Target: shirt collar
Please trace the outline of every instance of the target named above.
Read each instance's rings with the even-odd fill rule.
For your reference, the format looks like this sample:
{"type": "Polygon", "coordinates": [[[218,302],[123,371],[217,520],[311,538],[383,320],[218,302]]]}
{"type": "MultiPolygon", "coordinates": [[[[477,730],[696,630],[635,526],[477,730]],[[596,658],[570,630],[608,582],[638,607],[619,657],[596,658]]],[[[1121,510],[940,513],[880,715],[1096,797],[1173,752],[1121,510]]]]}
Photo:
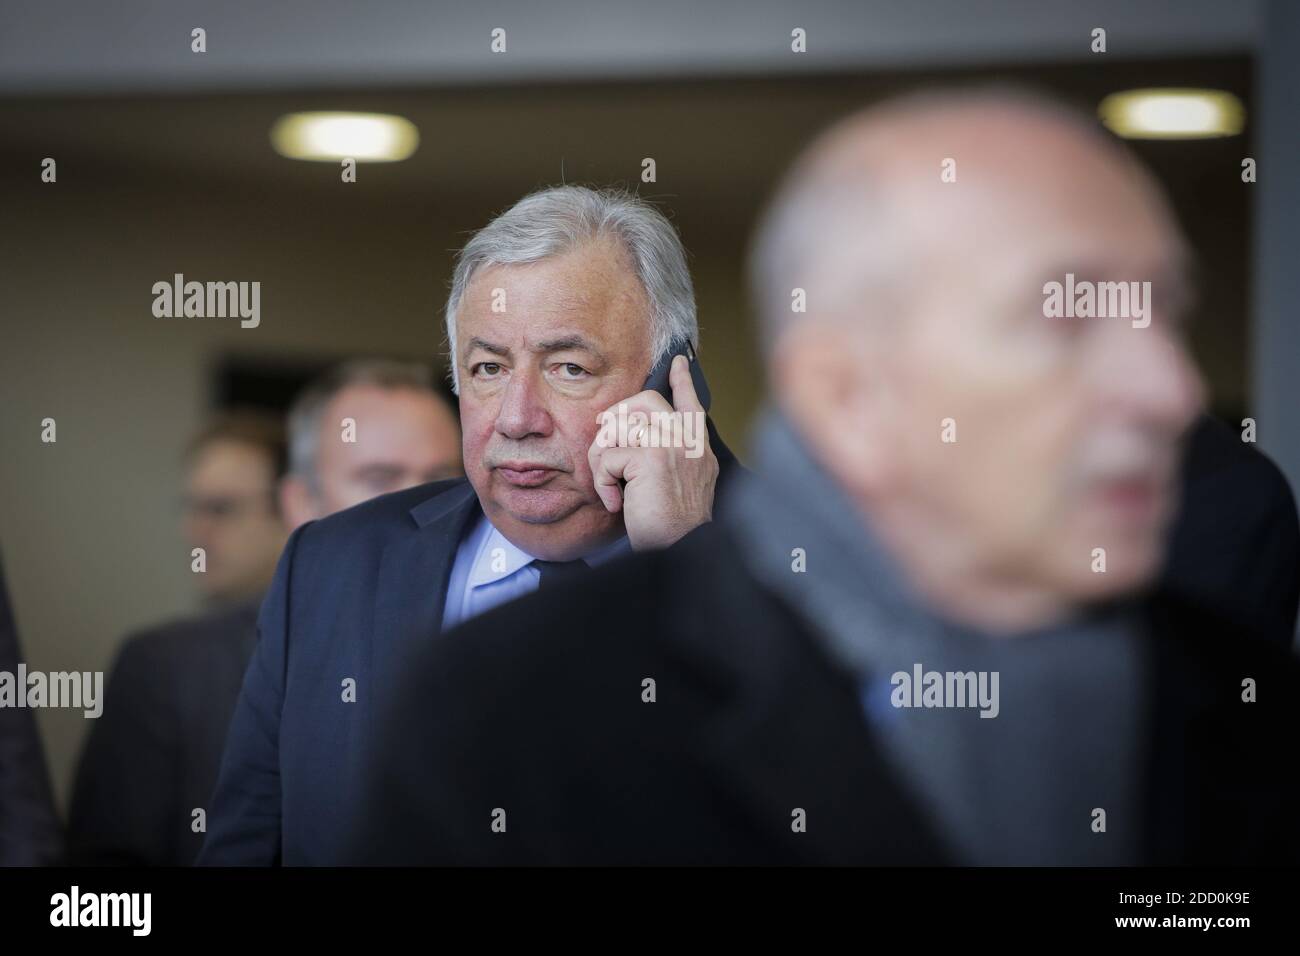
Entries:
{"type": "MultiPolygon", "coordinates": [[[[483,516],[473,534],[482,539],[476,550],[476,555],[468,580],[468,587],[473,588],[499,581],[510,577],[533,562],[535,557],[514,544],[483,516]]],[[[583,558],[590,566],[597,567],[631,550],[627,537],[622,537],[590,553],[583,558]]]]}

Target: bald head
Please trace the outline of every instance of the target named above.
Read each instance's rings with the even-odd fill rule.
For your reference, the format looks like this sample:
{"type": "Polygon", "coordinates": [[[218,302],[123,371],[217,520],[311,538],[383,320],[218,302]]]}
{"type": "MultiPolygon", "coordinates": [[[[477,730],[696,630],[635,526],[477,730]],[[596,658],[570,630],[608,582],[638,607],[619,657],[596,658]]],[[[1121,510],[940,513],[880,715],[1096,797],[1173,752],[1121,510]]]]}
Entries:
{"type": "MultiPolygon", "coordinates": [[[[970,259],[972,248],[989,253],[991,241],[1029,234],[1045,239],[1054,224],[1066,229],[1080,217],[1114,225],[1087,190],[1108,190],[1119,203],[1130,202],[1160,220],[1159,229],[1176,232],[1157,184],[1133,156],[1090,118],[1047,97],[1014,89],[927,91],[900,97],[846,118],[820,136],[796,161],[767,210],[750,254],[751,289],[763,322],[764,342],[769,348],[786,326],[804,316],[864,318],[863,303],[874,303],[869,316],[897,314],[933,276],[933,270],[964,261],[985,265],[981,256],[970,259]],[[793,289],[805,290],[806,312],[791,308],[793,289]]],[[[1084,230],[1068,229],[1076,239],[1084,230]]]]}
{"type": "Polygon", "coordinates": [[[923,585],[959,616],[995,592],[997,607],[1021,607],[1015,621],[987,620],[989,626],[1027,622],[1139,586],[1154,573],[1171,501],[1179,438],[1200,403],[1199,382],[1184,353],[1177,325],[1186,297],[1184,244],[1156,184],[1126,151],[1086,119],[1048,100],[1019,93],[983,92],[908,96],[847,119],[820,137],[797,162],[763,220],[750,264],[773,392],[811,446],[923,585]],[[1126,307],[1146,309],[1146,325],[1124,317],[1052,318],[1045,304],[1051,282],[1122,283],[1126,307]],[[1092,571],[1097,547],[1106,552],[1106,573],[1092,571]]]}

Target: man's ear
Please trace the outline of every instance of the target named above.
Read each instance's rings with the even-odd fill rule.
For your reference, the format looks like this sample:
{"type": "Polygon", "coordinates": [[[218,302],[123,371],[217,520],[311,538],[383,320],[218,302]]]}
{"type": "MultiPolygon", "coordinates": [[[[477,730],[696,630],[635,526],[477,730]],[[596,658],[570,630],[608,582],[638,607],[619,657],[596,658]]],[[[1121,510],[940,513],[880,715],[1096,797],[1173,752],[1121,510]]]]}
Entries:
{"type": "Polygon", "coordinates": [[[778,402],[815,456],[840,485],[857,496],[875,494],[891,480],[890,386],[878,352],[861,332],[850,326],[829,323],[809,325],[792,330],[778,342],[772,353],[770,376],[778,402]]]}
{"type": "Polygon", "coordinates": [[[293,475],[288,475],[281,480],[278,490],[278,497],[281,514],[287,530],[291,533],[303,524],[320,516],[314,496],[303,479],[293,475]]]}

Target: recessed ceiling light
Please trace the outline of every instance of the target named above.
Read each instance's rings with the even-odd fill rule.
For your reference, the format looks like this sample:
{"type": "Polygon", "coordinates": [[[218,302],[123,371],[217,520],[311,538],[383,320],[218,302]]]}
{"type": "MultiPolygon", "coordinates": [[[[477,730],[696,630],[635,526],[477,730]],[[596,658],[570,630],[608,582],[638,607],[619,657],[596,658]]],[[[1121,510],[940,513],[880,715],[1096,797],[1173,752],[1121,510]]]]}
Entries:
{"type": "Polygon", "coordinates": [[[1205,89],[1151,88],[1125,91],[1108,96],[1101,102],[1098,112],[1104,124],[1119,136],[1130,138],[1159,139],[1184,139],[1231,136],[1242,132],[1245,122],[1245,111],[1240,99],[1225,91],[1205,89]]]}
{"type": "Polygon", "coordinates": [[[419,131],[410,121],[400,116],[371,113],[319,112],[303,112],[285,115],[276,121],[271,130],[272,145],[278,153],[288,158],[321,161],[335,161],[347,158],[371,162],[388,162],[404,160],[413,154],[419,143],[419,131]]]}

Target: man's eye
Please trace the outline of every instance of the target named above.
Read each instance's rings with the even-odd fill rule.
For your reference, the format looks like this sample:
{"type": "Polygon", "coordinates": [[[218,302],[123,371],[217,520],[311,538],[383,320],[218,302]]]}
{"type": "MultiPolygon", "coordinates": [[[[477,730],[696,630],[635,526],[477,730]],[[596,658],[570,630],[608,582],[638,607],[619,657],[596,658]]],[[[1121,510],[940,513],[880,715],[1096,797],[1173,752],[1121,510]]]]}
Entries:
{"type": "Polygon", "coordinates": [[[566,379],[573,380],[581,379],[590,373],[581,366],[574,363],[563,363],[559,367],[561,377],[566,379]]]}
{"type": "Polygon", "coordinates": [[[498,374],[501,368],[499,363],[490,362],[476,363],[471,370],[472,374],[477,376],[481,375],[490,377],[498,374]]]}

